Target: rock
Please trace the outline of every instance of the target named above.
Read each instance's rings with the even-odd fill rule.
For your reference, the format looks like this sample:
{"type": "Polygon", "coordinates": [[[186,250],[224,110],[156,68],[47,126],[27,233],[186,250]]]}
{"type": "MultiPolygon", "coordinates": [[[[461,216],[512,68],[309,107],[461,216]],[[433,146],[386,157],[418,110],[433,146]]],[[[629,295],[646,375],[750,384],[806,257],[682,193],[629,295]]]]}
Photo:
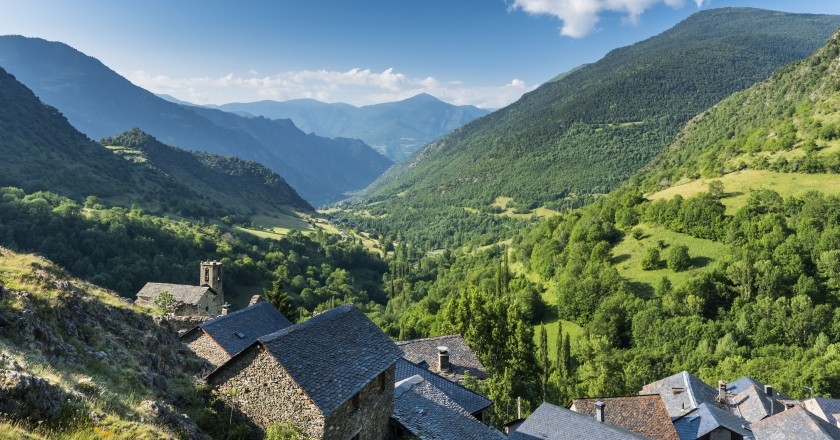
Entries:
{"type": "Polygon", "coordinates": [[[45,421],[50,422],[58,421],[58,418],[64,414],[66,409],[75,401],[75,397],[66,393],[56,386],[39,377],[11,370],[0,370],[0,412],[8,414],[12,419],[26,419],[33,422],[45,421]]]}
{"type": "Polygon", "coordinates": [[[141,410],[156,423],[164,426],[191,440],[208,440],[211,438],[200,430],[193,420],[184,414],[177,414],[171,406],[156,401],[146,400],[141,403],[141,410]]]}

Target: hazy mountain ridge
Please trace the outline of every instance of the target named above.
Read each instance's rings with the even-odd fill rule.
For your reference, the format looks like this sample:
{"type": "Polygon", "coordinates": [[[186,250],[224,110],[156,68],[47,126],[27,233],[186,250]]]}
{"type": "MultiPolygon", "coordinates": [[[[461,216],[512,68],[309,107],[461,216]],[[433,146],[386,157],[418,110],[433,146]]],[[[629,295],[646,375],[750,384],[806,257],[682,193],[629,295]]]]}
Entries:
{"type": "Polygon", "coordinates": [[[341,198],[346,191],[358,190],[365,186],[390,166],[391,162],[360,142],[336,141],[315,136],[306,136],[291,124],[274,126],[270,131],[256,121],[230,114],[211,121],[195,109],[169,102],[131,83],[96,60],[62,43],[18,36],[2,36],[0,40],[0,56],[4,68],[33,90],[42,100],[58,108],[76,128],[94,139],[118,134],[136,126],[168,145],[231,156],[257,161],[282,174],[297,191],[310,202],[317,204],[341,198]],[[300,157],[301,151],[311,152],[309,157],[300,157]],[[332,176],[327,180],[321,180],[322,175],[332,176]],[[218,119],[226,122],[220,126],[218,119]]]}
{"type": "Polygon", "coordinates": [[[16,186],[28,192],[49,191],[80,201],[89,196],[96,196],[108,203],[125,206],[135,204],[151,211],[179,213],[190,216],[221,216],[229,214],[248,214],[253,208],[241,200],[259,201],[268,210],[312,209],[285,182],[283,178],[254,163],[208,154],[199,155],[158,144],[155,154],[142,163],[127,161],[81,134],[56,110],[40,102],[31,91],[0,68],[0,136],[8,140],[0,144],[0,150],[4,158],[0,186],[16,186]],[[241,174],[234,176],[213,164],[221,161],[241,174]],[[246,182],[250,194],[243,196],[236,192],[240,182],[246,182]],[[192,170],[183,166],[192,161],[192,170]]]}
{"type": "Polygon", "coordinates": [[[331,104],[309,99],[299,99],[284,101],[263,101],[248,103],[230,103],[215,107],[227,111],[264,116],[273,119],[290,119],[302,130],[324,136],[359,138],[395,162],[405,160],[427,143],[490,112],[470,105],[458,106],[446,103],[428,94],[423,93],[405,100],[358,107],[342,103],[331,104]]]}
{"type": "Polygon", "coordinates": [[[397,165],[375,182],[368,191],[372,200],[386,200],[406,203],[414,198],[436,193],[438,204],[480,207],[488,205],[498,196],[512,196],[524,206],[577,206],[591,194],[606,193],[634,174],[669,143],[686,121],[728,95],[768,76],[775,68],[813,53],[840,25],[840,17],[775,12],[752,9],[725,8],[699,12],[664,33],[628,47],[616,49],[597,62],[583,66],[523,96],[518,102],[469,124],[432,143],[410,160],[397,165]]]}

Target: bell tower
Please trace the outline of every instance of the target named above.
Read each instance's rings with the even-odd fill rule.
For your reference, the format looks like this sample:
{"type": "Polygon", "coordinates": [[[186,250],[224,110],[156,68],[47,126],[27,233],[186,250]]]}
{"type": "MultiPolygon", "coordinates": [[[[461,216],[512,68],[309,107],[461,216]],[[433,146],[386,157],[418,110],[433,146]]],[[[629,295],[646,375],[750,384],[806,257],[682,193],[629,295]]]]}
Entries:
{"type": "Polygon", "coordinates": [[[222,263],[218,261],[207,261],[201,262],[200,269],[200,273],[199,286],[207,286],[213,289],[217,294],[222,295],[223,291],[222,263]]]}

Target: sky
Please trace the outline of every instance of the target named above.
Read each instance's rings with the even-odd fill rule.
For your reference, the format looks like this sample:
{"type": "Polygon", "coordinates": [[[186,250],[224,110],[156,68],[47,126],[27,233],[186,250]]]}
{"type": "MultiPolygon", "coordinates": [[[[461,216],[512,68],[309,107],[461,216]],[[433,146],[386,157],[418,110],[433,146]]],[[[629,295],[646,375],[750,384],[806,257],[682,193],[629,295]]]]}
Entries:
{"type": "Polygon", "coordinates": [[[343,102],[359,106],[404,99],[423,92],[455,104],[502,108],[556,75],[603,57],[608,51],[657,35],[699,10],[723,7],[755,7],[793,12],[840,14],[840,0],[304,0],[224,1],[217,0],[0,0],[0,34],[16,34],[60,41],[94,57],[142,88],[197,104],[312,98],[327,102],[343,102]]]}

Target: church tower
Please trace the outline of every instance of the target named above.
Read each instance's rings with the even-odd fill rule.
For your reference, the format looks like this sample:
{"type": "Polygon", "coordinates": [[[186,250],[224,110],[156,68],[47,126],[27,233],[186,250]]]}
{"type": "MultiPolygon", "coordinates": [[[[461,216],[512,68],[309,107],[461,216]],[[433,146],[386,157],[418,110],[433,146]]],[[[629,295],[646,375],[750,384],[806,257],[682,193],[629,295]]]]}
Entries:
{"type": "Polygon", "coordinates": [[[218,294],[222,296],[223,292],[222,263],[218,261],[206,261],[201,263],[199,286],[207,286],[213,289],[218,294]]]}

